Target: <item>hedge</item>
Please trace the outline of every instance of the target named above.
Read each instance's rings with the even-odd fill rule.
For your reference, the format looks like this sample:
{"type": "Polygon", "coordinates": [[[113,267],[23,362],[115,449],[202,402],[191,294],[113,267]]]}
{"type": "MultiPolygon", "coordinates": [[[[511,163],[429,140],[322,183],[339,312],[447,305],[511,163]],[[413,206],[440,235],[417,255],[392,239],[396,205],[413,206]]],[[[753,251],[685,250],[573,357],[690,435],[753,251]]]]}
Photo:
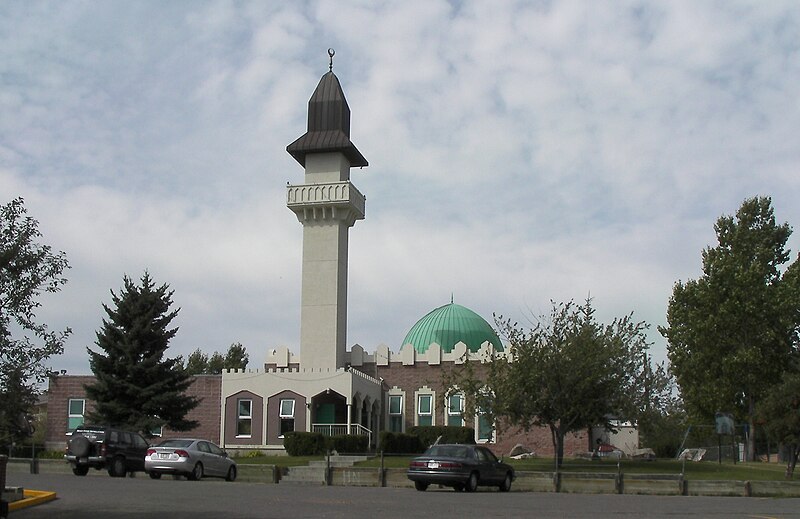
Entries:
{"type": "Polygon", "coordinates": [[[452,426],[415,426],[408,429],[408,434],[413,435],[418,437],[424,449],[435,443],[440,436],[439,443],[443,444],[450,443],[471,444],[475,443],[474,437],[475,433],[473,428],[452,426]]]}
{"type": "Polygon", "coordinates": [[[293,456],[312,456],[324,454],[328,451],[334,450],[340,453],[365,453],[368,449],[368,436],[358,435],[344,435],[328,437],[320,433],[303,432],[294,431],[285,434],[284,441],[284,447],[288,455],[293,456]]]}
{"type": "Polygon", "coordinates": [[[304,432],[293,431],[295,432],[289,432],[284,435],[284,447],[288,455],[293,456],[312,456],[326,453],[326,443],[325,436],[320,433],[304,432]]]}
{"type": "Polygon", "coordinates": [[[395,433],[387,431],[380,432],[380,442],[381,448],[385,453],[400,454],[417,454],[422,453],[425,449],[419,437],[411,434],[395,433]]]}
{"type": "Polygon", "coordinates": [[[339,436],[326,437],[326,445],[328,449],[332,451],[334,450],[339,453],[357,454],[366,453],[369,447],[369,437],[365,435],[339,435],[339,436]]]}

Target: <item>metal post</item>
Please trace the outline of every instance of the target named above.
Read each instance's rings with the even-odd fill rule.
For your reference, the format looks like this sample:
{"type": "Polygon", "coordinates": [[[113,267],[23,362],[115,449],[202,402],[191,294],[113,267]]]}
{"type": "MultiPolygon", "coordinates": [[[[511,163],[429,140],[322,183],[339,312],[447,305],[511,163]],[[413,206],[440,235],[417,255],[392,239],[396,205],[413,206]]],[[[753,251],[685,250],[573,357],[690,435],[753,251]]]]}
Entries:
{"type": "MultiPolygon", "coordinates": [[[[0,455],[0,492],[5,490],[6,484],[6,470],[7,466],[8,456],[4,455],[0,455]]],[[[8,503],[0,498],[0,517],[8,517],[8,503]]]]}
{"type": "Polygon", "coordinates": [[[328,450],[326,456],[326,464],[325,481],[325,485],[330,486],[332,482],[331,472],[330,457],[330,450],[328,450]]]}
{"type": "Polygon", "coordinates": [[[381,487],[385,487],[386,485],[386,479],[385,474],[386,476],[384,461],[384,452],[382,449],[380,452],[380,478],[379,483],[381,487]]]}

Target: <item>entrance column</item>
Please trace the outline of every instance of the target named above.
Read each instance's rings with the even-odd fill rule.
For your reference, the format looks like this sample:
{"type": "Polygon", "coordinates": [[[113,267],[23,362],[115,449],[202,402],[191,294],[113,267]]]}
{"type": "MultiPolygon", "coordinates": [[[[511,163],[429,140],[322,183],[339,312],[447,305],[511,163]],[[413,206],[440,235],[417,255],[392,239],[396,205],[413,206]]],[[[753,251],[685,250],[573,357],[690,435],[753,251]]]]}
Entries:
{"type": "Polygon", "coordinates": [[[347,403],[347,430],[346,434],[351,434],[351,425],[352,421],[351,419],[352,407],[352,403],[347,403]]]}

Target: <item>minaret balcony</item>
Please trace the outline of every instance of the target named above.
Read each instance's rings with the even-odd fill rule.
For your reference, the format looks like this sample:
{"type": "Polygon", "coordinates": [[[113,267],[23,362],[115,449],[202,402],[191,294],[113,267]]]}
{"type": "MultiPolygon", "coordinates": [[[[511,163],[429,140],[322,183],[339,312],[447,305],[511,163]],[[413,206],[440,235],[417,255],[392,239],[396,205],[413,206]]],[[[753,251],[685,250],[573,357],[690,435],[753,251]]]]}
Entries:
{"type": "Polygon", "coordinates": [[[326,220],[341,220],[353,225],[356,220],[365,219],[365,197],[348,181],[297,185],[287,185],[287,207],[295,213],[300,222],[326,220]]]}

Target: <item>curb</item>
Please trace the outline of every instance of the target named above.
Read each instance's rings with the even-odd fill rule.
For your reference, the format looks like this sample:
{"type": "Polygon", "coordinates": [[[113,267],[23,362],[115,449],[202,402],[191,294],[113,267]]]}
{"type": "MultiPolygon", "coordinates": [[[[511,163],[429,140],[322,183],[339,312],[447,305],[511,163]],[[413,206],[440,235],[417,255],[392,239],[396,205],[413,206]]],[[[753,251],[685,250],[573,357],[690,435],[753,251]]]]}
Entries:
{"type": "Polygon", "coordinates": [[[45,491],[29,490],[25,489],[24,492],[24,498],[20,500],[9,503],[9,511],[13,511],[22,509],[37,505],[54,500],[58,497],[55,492],[45,491]]]}

